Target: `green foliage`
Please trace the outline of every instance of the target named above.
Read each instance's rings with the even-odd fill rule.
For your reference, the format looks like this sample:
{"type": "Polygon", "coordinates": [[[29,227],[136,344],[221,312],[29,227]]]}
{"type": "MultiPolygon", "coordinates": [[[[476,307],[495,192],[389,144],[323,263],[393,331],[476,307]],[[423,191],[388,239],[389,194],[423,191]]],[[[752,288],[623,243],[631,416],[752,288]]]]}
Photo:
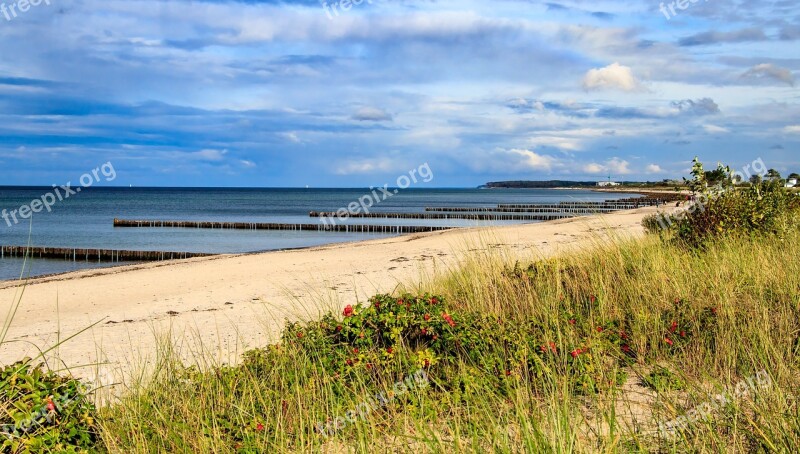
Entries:
{"type": "Polygon", "coordinates": [[[660,366],[656,366],[653,371],[646,375],[643,379],[644,384],[656,391],[660,393],[667,391],[680,391],[686,389],[686,382],[679,376],[666,368],[660,366]]]}
{"type": "Polygon", "coordinates": [[[88,452],[97,440],[98,429],[95,423],[96,409],[87,397],[85,387],[77,380],[60,376],[52,372],[43,370],[42,365],[34,367],[29,362],[19,362],[0,369],[0,447],[3,452],[18,453],[59,452],[69,453],[88,452]]]}
{"type": "Polygon", "coordinates": [[[660,231],[665,228],[674,232],[677,239],[683,243],[692,247],[701,247],[713,238],[728,235],[748,235],[765,234],[781,236],[785,235],[787,229],[796,224],[796,219],[800,209],[800,198],[785,189],[779,180],[771,180],[755,183],[748,187],[738,189],[731,186],[731,177],[730,168],[720,165],[713,174],[715,185],[710,185],[709,172],[704,171],[702,163],[695,158],[692,174],[694,179],[686,181],[696,200],[684,211],[671,216],[660,217],[652,216],[645,219],[643,224],[648,232],[660,231]]]}
{"type": "MultiPolygon", "coordinates": [[[[547,370],[556,370],[565,375],[574,377],[574,391],[581,394],[598,392],[600,388],[618,385],[624,374],[615,375],[614,370],[628,363],[635,354],[628,344],[623,321],[610,321],[602,326],[589,326],[586,313],[565,314],[552,325],[529,319],[500,318],[473,312],[447,311],[442,297],[429,295],[417,296],[406,294],[399,297],[380,295],[372,297],[367,305],[348,306],[344,311],[342,320],[329,313],[320,321],[307,324],[290,323],[284,333],[283,342],[298,346],[319,358],[327,374],[333,374],[345,381],[356,380],[365,373],[378,374],[396,364],[426,369],[444,391],[453,391],[458,385],[451,378],[463,364],[479,370],[484,381],[507,395],[511,391],[510,382],[517,376],[534,382],[534,389],[541,389],[541,379],[547,370]]],[[[509,272],[525,279],[538,279],[542,269],[551,266],[550,262],[536,262],[523,272],[518,268],[509,272]]],[[[587,312],[597,303],[595,295],[584,295],[587,312]]]]}

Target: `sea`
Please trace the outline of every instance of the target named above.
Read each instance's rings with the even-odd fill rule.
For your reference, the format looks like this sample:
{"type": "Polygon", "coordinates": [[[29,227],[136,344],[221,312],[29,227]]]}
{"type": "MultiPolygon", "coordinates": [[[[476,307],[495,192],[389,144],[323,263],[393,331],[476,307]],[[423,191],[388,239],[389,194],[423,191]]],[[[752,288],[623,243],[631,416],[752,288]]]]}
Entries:
{"type": "MultiPolygon", "coordinates": [[[[340,189],[222,188],[149,188],[89,187],[52,205],[50,212],[43,210],[18,223],[0,218],[0,246],[24,246],[211,253],[239,253],[300,248],[394,236],[388,234],[303,231],[266,231],[163,228],[114,228],[114,218],[159,220],[246,222],[263,222],[307,224],[322,221],[309,216],[310,211],[336,211],[368,195],[374,201],[376,192],[379,200],[370,208],[371,212],[423,213],[426,207],[493,207],[499,204],[555,203],[565,201],[597,201],[638,196],[634,194],[593,192],[589,190],[516,189],[407,189],[389,192],[391,196],[365,188],[340,189]]],[[[0,281],[60,273],[83,269],[120,265],[125,263],[101,263],[83,260],[27,259],[1,257],[0,262],[0,281]]],[[[336,223],[464,227],[513,224],[531,221],[493,221],[354,218],[336,223]]],[[[15,210],[52,191],[50,187],[0,187],[0,212],[15,210]]]]}

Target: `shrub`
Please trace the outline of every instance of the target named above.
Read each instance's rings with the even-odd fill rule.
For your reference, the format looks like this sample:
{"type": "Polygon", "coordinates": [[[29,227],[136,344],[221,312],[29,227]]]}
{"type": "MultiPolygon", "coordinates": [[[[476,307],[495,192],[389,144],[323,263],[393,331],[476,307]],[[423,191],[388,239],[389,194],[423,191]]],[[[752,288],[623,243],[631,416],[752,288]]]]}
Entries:
{"type": "Polygon", "coordinates": [[[43,370],[41,365],[33,367],[29,362],[19,362],[0,369],[0,444],[1,451],[15,453],[40,452],[85,452],[91,448],[97,439],[98,428],[95,424],[96,409],[87,397],[86,391],[81,383],[75,379],[62,377],[53,372],[43,370]]]}
{"type": "Polygon", "coordinates": [[[800,198],[784,188],[780,181],[763,181],[744,188],[733,187],[730,168],[720,165],[714,173],[726,175],[713,186],[710,186],[702,164],[695,158],[692,173],[693,179],[687,182],[696,200],[686,211],[667,217],[652,216],[645,219],[642,224],[649,233],[660,232],[666,227],[674,232],[677,239],[681,242],[692,247],[701,247],[710,239],[725,235],[746,235],[765,234],[783,236],[788,228],[794,224],[794,219],[800,209],[800,198]]]}

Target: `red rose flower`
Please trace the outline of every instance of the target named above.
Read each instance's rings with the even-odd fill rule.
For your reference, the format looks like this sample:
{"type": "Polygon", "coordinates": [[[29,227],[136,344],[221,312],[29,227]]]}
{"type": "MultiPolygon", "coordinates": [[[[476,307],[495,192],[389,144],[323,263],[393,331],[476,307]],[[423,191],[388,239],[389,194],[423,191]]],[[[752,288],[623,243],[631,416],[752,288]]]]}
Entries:
{"type": "Polygon", "coordinates": [[[425,321],[429,321],[431,317],[430,315],[426,313],[425,315],[424,313],[424,317],[423,317],[425,321]]]}
{"type": "Polygon", "coordinates": [[[674,344],[672,340],[667,337],[665,337],[664,340],[668,345],[673,346],[674,344]]]}
{"type": "Polygon", "coordinates": [[[366,366],[367,369],[370,370],[372,369],[373,365],[371,363],[367,363],[366,366]]]}
{"type": "Polygon", "coordinates": [[[390,347],[386,349],[386,351],[388,354],[392,354],[393,352],[393,348],[390,347]]]}
{"type": "Polygon", "coordinates": [[[263,431],[265,427],[264,426],[262,423],[258,423],[256,427],[256,430],[259,431],[263,431]]]}
{"type": "Polygon", "coordinates": [[[441,315],[444,320],[452,327],[456,327],[456,323],[455,323],[450,315],[444,312],[441,315]]]}
{"type": "Polygon", "coordinates": [[[596,301],[596,296],[594,295],[590,295],[590,299],[591,303],[595,303],[596,301]]]}
{"type": "Polygon", "coordinates": [[[621,339],[623,339],[627,340],[628,338],[627,334],[623,331],[621,331],[620,334],[621,339]]]}
{"type": "Polygon", "coordinates": [[[556,352],[557,349],[555,344],[554,342],[550,342],[549,345],[552,351],[555,352],[556,352]]]}
{"type": "Polygon", "coordinates": [[[298,332],[297,335],[298,338],[303,338],[304,334],[302,332],[298,332]]]}
{"type": "Polygon", "coordinates": [[[686,333],[685,331],[681,331],[680,334],[681,337],[686,337],[686,333]]]}
{"type": "Polygon", "coordinates": [[[602,332],[603,330],[603,328],[598,326],[597,329],[596,327],[597,332],[602,332]]]}
{"type": "Polygon", "coordinates": [[[570,354],[573,358],[577,358],[582,352],[582,350],[581,349],[577,349],[570,352],[570,354]]]}
{"type": "Polygon", "coordinates": [[[354,354],[358,354],[359,353],[359,349],[358,348],[354,348],[353,351],[354,354]]]}
{"type": "Polygon", "coordinates": [[[430,304],[436,304],[438,303],[438,299],[435,297],[433,298],[432,298],[430,302],[432,303],[430,304]]]}
{"type": "Polygon", "coordinates": [[[677,322],[673,321],[670,327],[670,332],[674,333],[677,329],[678,325],[677,322]]]}
{"type": "Polygon", "coordinates": [[[627,345],[622,345],[621,349],[625,352],[630,352],[630,347],[626,344],[627,345]]]}
{"type": "Polygon", "coordinates": [[[425,367],[429,367],[430,365],[430,363],[428,359],[425,359],[424,361],[424,365],[425,367]]]}
{"type": "Polygon", "coordinates": [[[345,317],[349,317],[353,316],[354,312],[354,310],[352,306],[351,305],[347,305],[344,309],[343,314],[345,317]]]}
{"type": "Polygon", "coordinates": [[[570,319],[569,322],[570,325],[574,325],[576,324],[576,320],[574,319],[570,319]]]}
{"type": "Polygon", "coordinates": [[[421,334],[423,335],[427,335],[427,329],[423,328],[421,330],[421,334]]]}
{"type": "Polygon", "coordinates": [[[505,373],[506,376],[510,376],[511,375],[511,371],[510,370],[506,370],[505,373]]]}
{"type": "Polygon", "coordinates": [[[54,403],[51,401],[53,400],[48,399],[46,407],[49,413],[50,412],[54,412],[56,409],[54,403]]]}

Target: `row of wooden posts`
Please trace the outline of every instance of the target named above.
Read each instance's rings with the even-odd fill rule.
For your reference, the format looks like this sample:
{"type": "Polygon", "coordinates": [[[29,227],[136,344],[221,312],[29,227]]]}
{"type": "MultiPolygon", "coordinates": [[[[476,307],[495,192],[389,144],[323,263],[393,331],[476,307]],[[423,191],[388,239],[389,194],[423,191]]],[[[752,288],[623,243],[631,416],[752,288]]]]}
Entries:
{"type": "MultiPolygon", "coordinates": [[[[600,202],[563,202],[555,204],[500,204],[495,207],[426,207],[424,213],[349,213],[344,216],[354,218],[475,220],[480,221],[534,221],[558,219],[658,205],[681,200],[683,196],[664,194],[649,194],[642,198],[611,200],[600,202]]],[[[292,231],[397,234],[429,232],[451,229],[452,227],[435,226],[377,225],[364,224],[360,225],[337,223],[337,213],[312,211],[308,214],[314,218],[322,218],[322,222],[306,224],[193,221],[132,220],[114,219],[114,226],[122,228],[177,228],[292,231]]],[[[213,255],[202,253],[155,251],[142,251],[16,246],[0,246],[0,258],[46,258],[76,261],[113,262],[133,262],[183,259],[213,255]]]]}

